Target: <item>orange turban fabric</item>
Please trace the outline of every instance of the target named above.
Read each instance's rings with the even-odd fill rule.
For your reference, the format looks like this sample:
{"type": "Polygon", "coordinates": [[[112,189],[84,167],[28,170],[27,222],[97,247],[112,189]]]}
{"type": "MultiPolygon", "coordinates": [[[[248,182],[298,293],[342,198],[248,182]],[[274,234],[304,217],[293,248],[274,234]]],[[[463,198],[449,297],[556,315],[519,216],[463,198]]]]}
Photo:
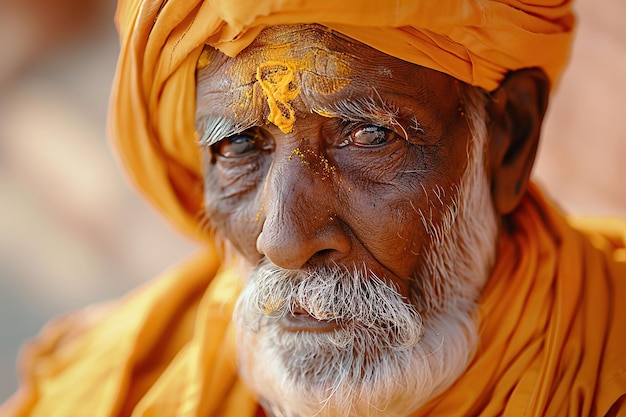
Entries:
{"type": "Polygon", "coordinates": [[[307,0],[297,1],[271,0],[120,0],[117,21],[121,36],[121,54],[112,97],[112,136],[133,179],[152,202],[180,229],[197,239],[206,240],[205,231],[198,226],[202,219],[203,191],[195,128],[195,73],[199,56],[206,43],[234,56],[247,46],[266,25],[301,23],[320,23],[393,56],[446,73],[468,83],[491,90],[496,88],[507,72],[526,67],[540,67],[546,72],[554,85],[567,58],[574,20],[568,0],[446,0],[430,1],[400,0],[389,2],[382,0],[307,0]]]}

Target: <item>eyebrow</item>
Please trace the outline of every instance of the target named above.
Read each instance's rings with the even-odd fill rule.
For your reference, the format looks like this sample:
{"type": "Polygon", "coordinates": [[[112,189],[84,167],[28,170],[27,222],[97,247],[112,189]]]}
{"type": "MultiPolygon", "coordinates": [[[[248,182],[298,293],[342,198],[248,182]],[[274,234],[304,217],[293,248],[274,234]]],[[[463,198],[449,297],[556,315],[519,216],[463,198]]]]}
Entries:
{"type": "MultiPolygon", "coordinates": [[[[398,120],[400,110],[396,105],[386,102],[374,88],[373,95],[342,99],[323,105],[315,105],[310,111],[325,117],[336,118],[349,121],[380,125],[384,127],[397,126],[403,133],[404,139],[408,140],[409,136],[406,129],[398,120]]],[[[211,146],[226,138],[264,124],[254,116],[250,115],[243,121],[236,121],[235,117],[215,116],[206,116],[199,122],[197,127],[201,135],[198,143],[203,146],[211,146]]],[[[409,129],[416,133],[421,134],[425,133],[415,115],[413,115],[409,129]]]]}
{"type": "MultiPolygon", "coordinates": [[[[354,98],[349,98],[336,101],[323,106],[315,106],[312,111],[322,116],[327,117],[339,118],[345,120],[355,122],[371,123],[385,127],[396,126],[403,132],[405,140],[409,138],[406,128],[399,121],[400,109],[393,104],[386,102],[374,88],[372,95],[354,98]]],[[[413,116],[410,128],[417,133],[424,133],[416,116],[413,116]]]]}
{"type": "Polygon", "coordinates": [[[206,116],[198,125],[198,130],[202,133],[198,143],[203,146],[211,146],[226,138],[243,132],[258,125],[257,121],[251,119],[248,119],[243,122],[237,122],[233,117],[213,116],[206,116]]]}

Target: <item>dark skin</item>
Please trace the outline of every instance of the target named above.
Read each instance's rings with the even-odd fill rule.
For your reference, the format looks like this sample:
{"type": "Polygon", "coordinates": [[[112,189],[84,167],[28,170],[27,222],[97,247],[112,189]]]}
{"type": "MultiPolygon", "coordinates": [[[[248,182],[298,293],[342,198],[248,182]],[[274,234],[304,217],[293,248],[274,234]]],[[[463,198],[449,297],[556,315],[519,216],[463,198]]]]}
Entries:
{"type": "MultiPolygon", "coordinates": [[[[460,82],[447,75],[399,60],[321,27],[288,26],[268,29],[249,47],[233,59],[218,52],[210,54],[210,63],[198,72],[197,123],[202,136],[206,120],[229,119],[232,125],[254,126],[223,137],[205,147],[206,210],[213,226],[253,265],[265,257],[278,266],[289,269],[308,269],[325,263],[349,267],[366,265],[407,297],[410,287],[409,277],[419,267],[429,243],[419,210],[438,223],[467,165],[468,130],[459,94],[460,82]],[[277,107],[288,123],[282,126],[271,113],[271,101],[261,83],[269,75],[282,76],[291,69],[294,75],[287,88],[288,103],[277,107]],[[352,120],[332,105],[337,102],[372,103],[379,111],[360,120],[352,120]],[[267,63],[274,65],[273,74],[266,74],[262,68],[267,63]],[[436,198],[433,189],[444,190],[436,198]]],[[[533,69],[512,73],[494,93],[487,107],[490,118],[487,166],[494,206],[501,216],[512,212],[519,203],[526,186],[534,158],[550,86],[542,71],[533,69]]]]}

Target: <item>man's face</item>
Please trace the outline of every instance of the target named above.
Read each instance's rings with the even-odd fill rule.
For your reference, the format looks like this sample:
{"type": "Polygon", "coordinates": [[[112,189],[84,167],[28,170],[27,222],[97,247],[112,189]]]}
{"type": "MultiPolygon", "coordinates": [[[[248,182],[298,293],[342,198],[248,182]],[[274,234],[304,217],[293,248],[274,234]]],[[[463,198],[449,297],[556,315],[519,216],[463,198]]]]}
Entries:
{"type": "Polygon", "coordinates": [[[240,328],[239,352],[241,373],[273,414],[290,416],[325,415],[402,415],[418,406],[451,383],[462,372],[473,352],[475,332],[472,316],[478,294],[487,277],[495,239],[495,222],[482,160],[483,142],[471,136],[461,86],[452,77],[396,59],[321,27],[282,27],[266,29],[251,46],[233,59],[212,51],[201,59],[207,65],[198,72],[197,124],[205,154],[206,211],[212,225],[254,268],[238,304],[236,317],[240,328]]]}

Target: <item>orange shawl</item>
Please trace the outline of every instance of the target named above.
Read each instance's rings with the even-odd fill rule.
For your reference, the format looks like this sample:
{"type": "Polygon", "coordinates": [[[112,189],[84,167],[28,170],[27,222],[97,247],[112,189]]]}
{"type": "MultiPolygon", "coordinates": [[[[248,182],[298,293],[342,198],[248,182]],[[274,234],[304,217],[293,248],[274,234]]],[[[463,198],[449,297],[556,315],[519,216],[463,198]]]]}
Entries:
{"type": "MultiPolygon", "coordinates": [[[[502,237],[498,262],[483,295],[480,310],[480,348],[465,374],[452,386],[413,416],[531,416],[535,417],[624,416],[626,396],[626,223],[617,220],[599,222],[590,230],[572,228],[572,222],[579,226],[581,222],[561,217],[533,187],[511,219],[511,233],[502,237]]],[[[233,329],[230,317],[239,281],[230,271],[218,271],[218,261],[213,255],[204,253],[119,302],[105,307],[106,315],[91,310],[59,319],[48,326],[37,340],[28,346],[23,357],[23,389],[0,410],[2,416],[130,416],[136,417],[205,416],[254,417],[260,415],[258,405],[239,380],[235,371],[233,329]]]]}

